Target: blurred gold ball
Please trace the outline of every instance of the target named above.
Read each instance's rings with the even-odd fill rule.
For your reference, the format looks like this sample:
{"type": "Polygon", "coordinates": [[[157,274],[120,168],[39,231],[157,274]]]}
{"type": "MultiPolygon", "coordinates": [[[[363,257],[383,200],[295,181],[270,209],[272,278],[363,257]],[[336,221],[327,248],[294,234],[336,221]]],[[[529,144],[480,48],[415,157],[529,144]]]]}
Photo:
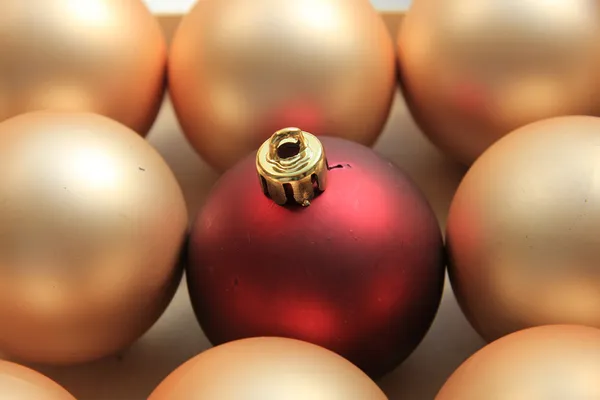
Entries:
{"type": "Polygon", "coordinates": [[[481,400],[485,399],[502,400],[535,400],[540,399],[575,400],[600,399],[600,330],[578,326],[545,326],[524,330],[505,337],[485,347],[465,361],[450,377],[438,394],[435,400],[481,400]]]}
{"type": "Polygon", "coordinates": [[[286,126],[298,126],[317,135],[337,136],[371,146],[380,134],[388,117],[396,86],[395,50],[392,39],[382,19],[367,0],[307,0],[299,1],[263,0],[208,0],[199,2],[183,20],[174,38],[169,60],[169,90],[181,125],[192,146],[213,167],[223,171],[261,145],[272,133],[286,126]]]}
{"type": "Polygon", "coordinates": [[[43,110],[93,112],[107,116],[126,125],[143,136],[148,132],[157,116],[164,92],[167,51],[164,37],[158,23],[141,0],[1,0],[0,5],[0,121],[26,112],[43,110]]]}
{"type": "Polygon", "coordinates": [[[451,204],[447,224],[447,245],[449,256],[449,274],[456,296],[466,315],[477,331],[489,341],[521,329],[545,324],[579,324],[600,327],[600,247],[598,243],[600,232],[600,118],[580,116],[554,118],[530,124],[504,137],[491,147],[475,162],[462,181],[451,204]]]}
{"type": "Polygon", "coordinates": [[[0,361],[0,398],[4,400],[74,400],[76,399],[58,384],[47,377],[35,371],[20,365],[5,361],[0,361]]]}
{"type": "Polygon", "coordinates": [[[547,118],[568,115],[600,115],[600,2],[595,0],[545,0],[414,0],[402,24],[398,40],[398,47],[401,81],[410,110],[425,134],[442,150],[462,163],[470,164],[487,148],[502,136],[526,124],[547,118]]]}
{"type": "Polygon", "coordinates": [[[145,140],[125,126],[100,115],[36,112],[10,119],[0,124],[0,327],[0,351],[23,361],[52,364],[73,364],[102,358],[127,347],[153,325],[169,303],[181,278],[181,267],[178,262],[187,227],[186,205],[178,183],[164,160],[145,140]]]}
{"type": "Polygon", "coordinates": [[[342,357],[321,347],[301,341],[290,339],[272,337],[270,338],[252,338],[235,341],[212,348],[186,362],[167,377],[150,396],[148,400],[254,400],[259,399],[314,400],[388,400],[377,385],[358,368],[342,357]]]}

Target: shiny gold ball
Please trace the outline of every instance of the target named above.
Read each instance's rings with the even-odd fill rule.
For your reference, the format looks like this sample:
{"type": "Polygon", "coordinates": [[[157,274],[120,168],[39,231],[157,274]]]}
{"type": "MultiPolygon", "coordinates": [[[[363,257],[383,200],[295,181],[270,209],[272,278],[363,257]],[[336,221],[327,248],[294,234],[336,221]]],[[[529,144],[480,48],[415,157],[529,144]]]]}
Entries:
{"type": "Polygon", "coordinates": [[[181,276],[179,256],[187,225],[186,205],[176,179],[163,159],[143,138],[124,126],[105,117],[92,114],[71,114],[35,112],[10,119],[0,124],[0,350],[18,359],[37,363],[70,364],[94,360],[114,353],[130,345],[156,321],[171,300],[181,276]]]}
{"type": "Polygon", "coordinates": [[[0,361],[0,398],[4,400],[75,400],[75,398],[59,385],[55,382],[43,375],[26,367],[6,361],[0,361]]]}
{"type": "Polygon", "coordinates": [[[272,338],[255,338],[239,340],[215,347],[195,357],[177,369],[162,382],[150,396],[148,400],[255,400],[259,399],[314,400],[387,400],[387,398],[374,382],[358,368],[342,357],[321,347],[297,340],[271,337],[272,338]]]}
{"type": "Polygon", "coordinates": [[[169,61],[169,90],[182,127],[192,145],[206,161],[219,170],[225,170],[251,151],[256,150],[272,133],[286,126],[300,126],[305,130],[315,134],[341,137],[368,145],[373,144],[382,130],[390,111],[396,84],[395,50],[392,39],[383,21],[367,0],[309,0],[299,1],[263,0],[211,0],[199,2],[183,20],[174,38],[169,61]]]}
{"type": "Polygon", "coordinates": [[[167,51],[165,41],[158,23],[141,0],[1,0],[0,5],[0,121],[27,112],[40,110],[93,112],[107,116],[126,125],[142,135],[147,133],[155,120],[164,94],[167,51]]]}
{"type": "Polygon", "coordinates": [[[600,247],[597,242],[600,232],[600,117],[573,116],[553,118],[528,125],[508,135],[489,148],[473,165],[461,183],[452,202],[447,223],[447,244],[449,255],[449,272],[454,291],[466,315],[477,331],[489,341],[524,328],[548,324],[579,324],[600,327],[600,247]]]}
{"type": "Polygon", "coordinates": [[[548,326],[533,328],[511,334],[483,348],[460,366],[452,375],[437,395],[436,400],[481,400],[485,399],[502,400],[590,400],[600,398],[600,330],[586,327],[566,326],[548,326]]]}
{"type": "Polygon", "coordinates": [[[413,0],[412,6],[403,22],[398,39],[399,64],[401,72],[401,82],[410,108],[416,120],[428,137],[445,152],[464,164],[470,164],[487,148],[505,134],[526,124],[550,117],[569,115],[600,115],[600,2],[594,0],[527,0],[413,0]]]}

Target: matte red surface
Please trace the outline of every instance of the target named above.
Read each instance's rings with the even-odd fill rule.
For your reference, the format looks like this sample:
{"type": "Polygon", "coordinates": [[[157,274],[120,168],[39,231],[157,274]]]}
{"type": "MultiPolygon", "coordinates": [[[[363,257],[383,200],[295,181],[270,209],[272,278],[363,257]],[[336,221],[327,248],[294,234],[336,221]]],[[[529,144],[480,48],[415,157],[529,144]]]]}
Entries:
{"type": "Polygon", "coordinates": [[[399,169],[364,146],[337,138],[321,138],[326,150],[330,167],[342,166],[329,170],[329,187],[306,208],[278,206],[263,194],[256,174],[254,153],[223,175],[211,193],[192,230],[187,278],[194,311],[207,337],[215,345],[242,338],[260,336],[282,336],[308,341],[336,351],[376,378],[390,371],[408,356],[420,342],[429,328],[439,306],[444,282],[443,242],[437,221],[429,205],[416,187],[399,169]]]}

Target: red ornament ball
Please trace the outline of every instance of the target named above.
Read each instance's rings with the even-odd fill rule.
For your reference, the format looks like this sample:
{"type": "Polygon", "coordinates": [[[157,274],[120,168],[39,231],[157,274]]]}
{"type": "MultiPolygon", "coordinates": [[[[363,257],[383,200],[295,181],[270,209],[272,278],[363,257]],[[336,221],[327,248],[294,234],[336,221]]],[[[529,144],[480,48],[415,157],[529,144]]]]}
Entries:
{"type": "Polygon", "coordinates": [[[377,378],[392,370],[412,352],[426,334],[437,312],[443,289],[445,268],[441,232],[435,216],[427,201],[412,181],[395,166],[365,146],[341,139],[321,137],[329,165],[327,189],[315,198],[308,207],[279,206],[264,194],[257,175],[255,154],[250,155],[224,174],[213,190],[196,220],[191,233],[187,277],[190,296],[197,318],[207,337],[215,345],[249,337],[276,336],[298,339],[316,344],[336,352],[355,364],[372,377],[377,378]]]}

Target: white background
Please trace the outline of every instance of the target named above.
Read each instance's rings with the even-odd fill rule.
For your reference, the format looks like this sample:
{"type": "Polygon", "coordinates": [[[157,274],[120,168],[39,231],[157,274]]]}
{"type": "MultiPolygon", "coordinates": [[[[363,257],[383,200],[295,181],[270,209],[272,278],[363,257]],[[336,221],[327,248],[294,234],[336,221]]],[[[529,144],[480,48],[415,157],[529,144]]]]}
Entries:
{"type": "MultiPolygon", "coordinates": [[[[192,5],[197,1],[195,0],[144,0],[149,6],[154,13],[186,13],[192,5]]],[[[377,8],[381,10],[403,10],[407,8],[411,1],[412,0],[371,0],[372,4],[377,8]]]]}

